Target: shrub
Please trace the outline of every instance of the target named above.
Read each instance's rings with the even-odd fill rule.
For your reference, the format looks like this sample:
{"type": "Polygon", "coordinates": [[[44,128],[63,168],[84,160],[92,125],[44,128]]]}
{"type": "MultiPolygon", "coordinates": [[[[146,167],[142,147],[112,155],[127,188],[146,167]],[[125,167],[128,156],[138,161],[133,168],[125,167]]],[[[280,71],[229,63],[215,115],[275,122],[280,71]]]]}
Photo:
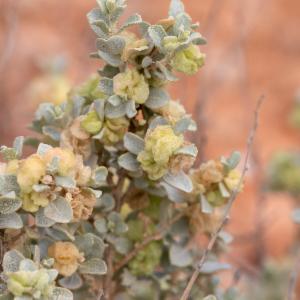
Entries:
{"type": "MultiPolygon", "coordinates": [[[[182,293],[202,252],[194,241],[195,233],[201,232],[209,235],[215,227],[217,216],[213,213],[227,204],[233,191],[238,187],[240,175],[236,168],[239,161],[239,154],[235,152],[231,157],[207,161],[197,168],[192,169],[197,153],[197,147],[187,140],[185,133],[196,130],[196,124],[180,103],[171,99],[166,89],[167,83],[177,81],[175,71],[193,75],[203,66],[205,57],[198,46],[205,44],[205,40],[196,30],[198,25],[193,23],[180,0],[172,0],[168,18],[159,21],[154,25],[147,23],[137,14],[130,17],[120,26],[119,19],[125,7],[125,0],[97,0],[98,6],[88,14],[88,20],[97,37],[97,51],[91,56],[104,62],[103,68],[81,85],[70,91],[67,101],[60,104],[43,103],[39,106],[32,124],[32,129],[40,134],[40,139],[17,137],[12,148],[2,147],[1,151],[5,162],[1,165],[0,188],[0,225],[5,253],[3,259],[3,299],[100,299],[103,292],[105,299],[173,299],[182,293]],[[22,147],[24,143],[38,147],[32,155],[22,159],[22,147]],[[140,31],[139,36],[127,30],[136,25],[140,31]]],[[[203,274],[196,283],[192,291],[191,299],[201,299],[217,289],[217,280],[209,275],[229,267],[218,262],[214,254],[201,270],[203,274]]],[[[223,234],[218,240],[221,247],[226,240],[223,234]]],[[[212,295],[205,299],[215,299],[212,295]]]]}

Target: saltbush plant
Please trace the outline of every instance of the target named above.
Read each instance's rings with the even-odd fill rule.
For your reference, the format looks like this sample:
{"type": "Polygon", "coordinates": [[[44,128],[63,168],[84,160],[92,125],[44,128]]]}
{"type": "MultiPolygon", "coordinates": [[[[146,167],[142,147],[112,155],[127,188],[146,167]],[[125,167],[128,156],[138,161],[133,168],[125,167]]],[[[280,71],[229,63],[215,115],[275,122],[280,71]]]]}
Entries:
{"type": "MultiPolygon", "coordinates": [[[[198,148],[186,138],[186,132],[196,130],[196,124],[178,101],[172,100],[166,89],[168,83],[177,81],[176,72],[194,75],[204,65],[205,55],[199,50],[206,40],[196,31],[199,25],[193,23],[180,0],[172,0],[168,17],[152,25],[143,20],[139,14],[132,15],[122,25],[119,20],[125,8],[125,0],[97,0],[98,7],[88,13],[88,20],[97,37],[97,51],[90,56],[103,61],[103,67],[85,82],[69,92],[68,99],[60,104],[42,103],[36,112],[31,128],[40,135],[38,139],[18,137],[11,148],[2,146],[3,162],[0,169],[0,214],[2,274],[1,279],[1,299],[25,300],[30,299],[150,299],[179,299],[202,255],[195,237],[199,233],[209,236],[216,227],[219,211],[226,207],[232,194],[239,186],[241,174],[236,170],[240,156],[236,151],[229,157],[204,162],[198,167],[193,168],[198,148]],[[23,143],[36,147],[35,152],[27,157],[22,156],[23,143]],[[139,28],[139,34],[129,31],[132,27],[139,28]]],[[[201,269],[202,274],[193,287],[190,299],[217,299],[209,294],[217,294],[219,299],[234,299],[234,292],[220,289],[214,272],[228,268],[227,264],[218,263],[217,256],[228,240],[228,234],[222,231],[217,241],[217,246],[201,269]]]]}

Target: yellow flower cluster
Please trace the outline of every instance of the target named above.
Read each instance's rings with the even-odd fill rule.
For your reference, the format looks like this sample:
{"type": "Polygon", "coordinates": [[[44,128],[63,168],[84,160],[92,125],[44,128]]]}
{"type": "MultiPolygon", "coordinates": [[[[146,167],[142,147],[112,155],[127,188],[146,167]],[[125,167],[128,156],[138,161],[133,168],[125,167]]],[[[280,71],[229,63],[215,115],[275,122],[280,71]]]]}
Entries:
{"type": "Polygon", "coordinates": [[[47,169],[52,162],[54,158],[58,158],[58,162],[56,174],[59,176],[70,177],[76,180],[77,186],[83,186],[87,184],[91,177],[91,168],[83,166],[83,162],[81,156],[75,156],[71,150],[59,148],[50,148],[44,155],[34,154],[23,160],[19,161],[10,161],[6,169],[6,173],[15,174],[20,188],[20,193],[23,203],[22,208],[28,212],[37,212],[40,207],[46,207],[49,203],[51,201],[55,199],[58,193],[63,193],[63,190],[56,187],[54,179],[52,175],[48,174],[47,169]],[[40,184],[47,185],[49,188],[41,192],[37,192],[34,188],[35,186],[40,184]]]}
{"type": "Polygon", "coordinates": [[[149,86],[144,76],[135,69],[127,69],[126,71],[117,75],[113,79],[114,93],[119,96],[127,100],[132,100],[137,103],[141,104],[145,103],[149,96],[149,86]]]}
{"type": "MultiPolygon", "coordinates": [[[[199,169],[193,172],[191,176],[194,186],[194,194],[203,194],[212,206],[220,206],[226,204],[230,196],[230,193],[235,190],[238,186],[240,182],[241,175],[239,171],[235,169],[227,171],[223,164],[218,160],[211,160],[207,162],[202,164],[199,169]],[[227,191],[229,193],[225,196],[220,189],[220,184],[222,184],[227,191]]],[[[240,186],[240,191],[242,188],[240,186]]]]}
{"type": "Polygon", "coordinates": [[[183,144],[184,140],[182,135],[176,135],[173,130],[171,126],[167,125],[163,125],[157,127],[149,132],[146,136],[145,141],[145,149],[138,154],[137,160],[140,162],[143,169],[148,175],[151,180],[157,180],[163,176],[168,172],[169,164],[171,158],[174,154],[183,144]]]}
{"type": "MultiPolygon", "coordinates": [[[[175,53],[171,60],[170,65],[177,71],[182,72],[186,74],[191,75],[195,74],[204,64],[205,58],[205,54],[201,53],[199,47],[191,43],[187,48],[175,52],[175,53]]],[[[163,44],[166,50],[173,51],[180,45],[180,41],[177,37],[173,36],[166,36],[164,40],[163,44]]]]}
{"type": "Polygon", "coordinates": [[[195,74],[204,64],[205,58],[205,54],[201,53],[199,48],[195,45],[191,44],[186,48],[177,52],[176,52],[174,57],[171,61],[171,66],[177,71],[182,72],[186,74],[191,75],[195,74]]]}
{"type": "Polygon", "coordinates": [[[14,272],[7,274],[8,279],[7,284],[8,289],[15,297],[25,299],[49,299],[53,292],[54,286],[54,280],[50,276],[48,270],[44,269],[40,269],[32,271],[25,271],[19,270],[21,271],[14,272]]]}
{"type": "Polygon", "coordinates": [[[120,141],[124,136],[128,129],[129,121],[124,117],[112,119],[105,118],[102,122],[95,111],[92,111],[82,118],[81,125],[82,129],[89,134],[94,135],[98,134],[103,129],[102,135],[100,139],[106,145],[112,145],[120,141]]]}

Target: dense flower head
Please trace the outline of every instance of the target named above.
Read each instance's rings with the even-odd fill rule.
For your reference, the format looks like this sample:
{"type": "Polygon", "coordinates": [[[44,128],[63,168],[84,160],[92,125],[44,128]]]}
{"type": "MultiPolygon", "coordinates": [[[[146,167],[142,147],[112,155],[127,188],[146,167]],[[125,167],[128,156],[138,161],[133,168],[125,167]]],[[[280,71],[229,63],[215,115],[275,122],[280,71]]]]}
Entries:
{"type": "Polygon", "coordinates": [[[43,154],[34,154],[25,159],[18,161],[11,161],[14,163],[9,163],[6,172],[15,174],[20,188],[20,194],[22,201],[22,208],[28,212],[37,212],[40,207],[45,207],[58,196],[65,196],[65,193],[69,193],[71,191],[66,191],[61,187],[56,186],[55,177],[56,176],[68,177],[74,179],[78,187],[82,186],[86,186],[91,178],[92,174],[90,167],[84,166],[83,163],[82,157],[74,154],[70,149],[56,148],[50,148],[43,154]],[[49,168],[55,160],[57,160],[56,169],[52,172],[49,168]],[[37,189],[42,186],[42,190],[37,189]]]}
{"type": "Polygon", "coordinates": [[[102,127],[103,123],[98,116],[97,112],[95,111],[91,111],[86,115],[84,116],[82,121],[81,122],[81,127],[88,133],[92,135],[99,133],[102,127]]]}
{"type": "Polygon", "coordinates": [[[54,258],[55,262],[54,263],[54,267],[59,273],[60,274],[64,276],[70,276],[74,273],[75,273],[78,268],[79,264],[84,261],[84,257],[82,253],[80,253],[76,246],[73,243],[69,242],[57,242],[53,244],[48,248],[48,256],[52,258],[54,258]]]}
{"type": "Polygon", "coordinates": [[[194,194],[200,194],[204,195],[207,201],[213,206],[220,206],[226,204],[232,192],[239,188],[239,192],[242,188],[242,186],[238,187],[240,183],[241,174],[237,169],[228,170],[220,160],[210,160],[210,161],[203,163],[197,170],[193,171],[191,177],[193,181],[194,189],[194,194]]]}
{"type": "Polygon", "coordinates": [[[166,174],[168,170],[170,159],[174,154],[183,144],[184,140],[182,135],[176,135],[173,130],[171,126],[167,125],[161,125],[152,130],[147,133],[145,140],[145,149],[139,153],[137,160],[140,162],[143,169],[148,175],[151,180],[156,180],[160,178],[166,174]]]}
{"type": "Polygon", "coordinates": [[[58,273],[54,270],[48,270],[42,268],[40,269],[29,271],[20,270],[15,272],[7,273],[7,285],[8,291],[17,297],[26,297],[23,299],[50,299],[52,295],[54,287],[55,287],[54,280],[56,276],[50,276],[49,271],[51,271],[53,274],[58,273]]]}
{"type": "Polygon", "coordinates": [[[177,71],[182,72],[189,75],[193,75],[194,74],[204,65],[205,55],[201,53],[199,48],[195,45],[191,44],[186,48],[175,53],[174,57],[171,62],[171,66],[177,71]]]}
{"type": "Polygon", "coordinates": [[[126,100],[132,100],[137,103],[141,104],[145,103],[149,96],[149,86],[144,76],[135,69],[127,69],[124,73],[120,73],[113,78],[114,93],[119,96],[126,100]]]}

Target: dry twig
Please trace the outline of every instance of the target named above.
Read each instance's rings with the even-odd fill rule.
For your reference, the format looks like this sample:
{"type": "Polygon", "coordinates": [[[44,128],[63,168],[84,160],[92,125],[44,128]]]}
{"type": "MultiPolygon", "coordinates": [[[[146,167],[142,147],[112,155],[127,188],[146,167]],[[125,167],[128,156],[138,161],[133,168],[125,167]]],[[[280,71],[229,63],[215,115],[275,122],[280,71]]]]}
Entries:
{"type": "Polygon", "coordinates": [[[206,260],[209,253],[210,253],[214,246],[220,233],[228,222],[230,211],[237,196],[246,174],[248,170],[248,164],[251,153],[255,135],[258,125],[258,119],[261,106],[265,96],[261,96],[257,103],[256,110],[255,108],[254,122],[253,127],[250,132],[247,143],[247,150],[243,169],[239,183],[236,188],[232,193],[225,211],[224,215],[220,224],[215,232],[213,233],[206,249],[205,249],[203,254],[196,269],[192,275],[180,299],[181,300],[187,300],[196,281],[206,260]]]}
{"type": "Polygon", "coordinates": [[[138,254],[137,253],[144,249],[144,248],[152,242],[155,241],[161,240],[165,235],[168,231],[170,227],[185,215],[185,211],[179,213],[163,226],[154,234],[144,239],[141,243],[137,244],[135,248],[129,253],[115,266],[114,271],[116,273],[138,254]]]}

